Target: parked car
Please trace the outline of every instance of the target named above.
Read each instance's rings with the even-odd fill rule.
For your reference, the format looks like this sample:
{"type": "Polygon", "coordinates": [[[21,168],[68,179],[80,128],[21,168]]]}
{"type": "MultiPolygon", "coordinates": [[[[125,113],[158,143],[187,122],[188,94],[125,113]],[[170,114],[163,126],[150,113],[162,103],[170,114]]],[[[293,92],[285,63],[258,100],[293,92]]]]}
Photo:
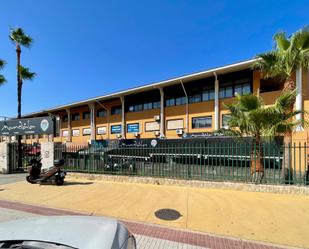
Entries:
{"type": "Polygon", "coordinates": [[[114,219],[100,217],[86,216],[49,216],[47,217],[39,217],[27,219],[17,220],[0,223],[0,248],[20,248],[51,249],[55,248],[60,249],[76,248],[89,249],[94,249],[98,248],[103,249],[136,249],[136,243],[135,238],[122,223],[114,219]]]}

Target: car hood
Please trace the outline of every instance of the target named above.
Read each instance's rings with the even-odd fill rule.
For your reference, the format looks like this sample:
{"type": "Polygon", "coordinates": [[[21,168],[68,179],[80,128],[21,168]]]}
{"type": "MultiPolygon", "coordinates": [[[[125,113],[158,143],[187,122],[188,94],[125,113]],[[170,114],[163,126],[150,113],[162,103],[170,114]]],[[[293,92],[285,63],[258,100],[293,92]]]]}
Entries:
{"type": "Polygon", "coordinates": [[[129,232],[121,223],[114,219],[100,217],[84,216],[50,216],[46,217],[41,217],[17,220],[0,223],[0,241],[22,240],[50,242],[65,245],[72,247],[86,249],[90,248],[115,249],[121,248],[121,247],[129,236],[129,232]]]}

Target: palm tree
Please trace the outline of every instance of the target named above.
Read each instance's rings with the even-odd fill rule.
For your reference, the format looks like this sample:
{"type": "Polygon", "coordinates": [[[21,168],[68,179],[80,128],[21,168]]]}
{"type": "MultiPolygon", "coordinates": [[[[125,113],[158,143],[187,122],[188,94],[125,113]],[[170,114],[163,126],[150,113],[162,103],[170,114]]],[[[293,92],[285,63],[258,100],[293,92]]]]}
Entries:
{"type": "MultiPolygon", "coordinates": [[[[14,44],[16,48],[17,62],[17,68],[16,66],[17,74],[17,103],[18,101],[17,118],[21,118],[21,103],[22,89],[21,60],[21,46],[27,47],[31,47],[30,46],[32,42],[32,38],[30,36],[26,35],[22,28],[18,28],[14,29],[11,29],[11,32],[9,36],[10,39],[14,44]]],[[[22,167],[22,155],[21,140],[21,136],[18,136],[18,167],[22,167]]]]}
{"type": "Polygon", "coordinates": [[[290,106],[296,96],[295,91],[292,92],[288,91],[283,93],[276,99],[274,106],[265,106],[262,99],[259,95],[247,94],[249,95],[236,95],[236,102],[234,103],[225,105],[228,109],[231,115],[231,117],[228,123],[228,129],[222,129],[218,131],[226,135],[230,135],[240,137],[253,137],[251,156],[251,169],[252,181],[256,183],[260,183],[264,175],[264,167],[262,158],[263,156],[263,151],[260,142],[273,140],[276,136],[280,136],[292,131],[295,126],[300,124],[301,121],[290,122],[291,118],[295,117],[301,111],[286,111],[286,108],[290,106]]]}
{"type": "MultiPolygon", "coordinates": [[[[6,82],[6,81],[5,77],[1,74],[0,75],[0,85],[1,85],[6,82]]],[[[5,61],[0,59],[0,69],[2,69],[5,65],[6,64],[5,61]]]]}
{"type": "Polygon", "coordinates": [[[31,47],[30,46],[32,42],[32,38],[24,33],[24,32],[22,28],[11,29],[11,34],[8,36],[15,45],[16,49],[17,61],[17,86],[18,104],[18,108],[17,112],[18,112],[17,118],[21,118],[21,104],[22,86],[21,67],[21,61],[20,63],[21,57],[20,59],[21,53],[21,46],[27,47],[31,47]]]}
{"type": "MultiPolygon", "coordinates": [[[[288,37],[285,32],[278,32],[274,37],[275,46],[273,50],[257,56],[257,60],[252,67],[261,71],[263,78],[275,78],[284,81],[283,91],[294,91],[297,86],[293,77],[297,69],[309,69],[309,26],[307,26],[288,37]]],[[[290,168],[290,160],[288,147],[286,146],[285,154],[285,160],[282,174],[286,177],[288,173],[288,169],[290,168]]],[[[284,141],[285,145],[291,144],[292,140],[292,129],[291,131],[287,131],[284,137],[284,141]]],[[[296,95],[285,111],[290,112],[294,107],[296,95]]]]}

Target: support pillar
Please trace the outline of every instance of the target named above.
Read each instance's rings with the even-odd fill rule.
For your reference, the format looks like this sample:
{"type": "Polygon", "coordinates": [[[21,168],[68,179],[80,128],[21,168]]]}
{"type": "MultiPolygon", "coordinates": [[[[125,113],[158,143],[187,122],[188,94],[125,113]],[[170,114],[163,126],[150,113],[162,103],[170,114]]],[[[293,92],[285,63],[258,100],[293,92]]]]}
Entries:
{"type": "Polygon", "coordinates": [[[71,114],[70,109],[66,109],[66,111],[68,118],[68,128],[67,126],[68,130],[68,136],[67,140],[68,142],[72,142],[72,137],[71,122],[71,114]]]}
{"type": "Polygon", "coordinates": [[[120,97],[122,109],[122,116],[121,114],[122,118],[121,131],[122,140],[123,138],[124,140],[126,136],[124,135],[126,135],[125,128],[126,128],[125,125],[125,101],[124,96],[122,96],[120,97]]]}
{"type": "Polygon", "coordinates": [[[91,134],[91,140],[96,140],[96,110],[95,105],[96,104],[93,103],[89,104],[90,114],[90,118],[91,134]]]}
{"type": "MultiPolygon", "coordinates": [[[[300,68],[296,70],[296,94],[295,106],[295,110],[299,111],[303,111],[302,90],[302,68],[300,68]]],[[[301,113],[296,115],[296,120],[298,121],[302,120],[303,116],[301,113]]],[[[304,130],[302,126],[303,125],[298,125],[295,130],[298,131],[302,131],[304,130]]]]}
{"type": "Polygon", "coordinates": [[[220,128],[219,125],[220,120],[219,109],[219,83],[218,78],[216,73],[214,71],[215,81],[214,88],[215,88],[214,111],[214,129],[217,130],[220,128]]]}
{"type": "Polygon", "coordinates": [[[163,88],[159,88],[160,92],[160,137],[163,138],[165,137],[165,123],[164,106],[164,92],[163,88]]]}

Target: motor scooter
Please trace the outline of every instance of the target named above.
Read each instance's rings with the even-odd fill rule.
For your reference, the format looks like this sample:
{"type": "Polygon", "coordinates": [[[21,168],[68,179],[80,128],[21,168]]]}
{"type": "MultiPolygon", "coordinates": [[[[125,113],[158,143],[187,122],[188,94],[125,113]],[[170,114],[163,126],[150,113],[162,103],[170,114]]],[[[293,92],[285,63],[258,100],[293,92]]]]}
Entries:
{"type": "Polygon", "coordinates": [[[32,184],[39,183],[54,183],[59,186],[64,184],[64,179],[66,175],[66,171],[62,170],[61,168],[64,164],[64,160],[62,159],[54,160],[54,166],[46,170],[42,170],[42,167],[41,158],[32,158],[30,162],[30,166],[28,166],[28,170],[29,174],[26,178],[27,181],[32,184]]]}

